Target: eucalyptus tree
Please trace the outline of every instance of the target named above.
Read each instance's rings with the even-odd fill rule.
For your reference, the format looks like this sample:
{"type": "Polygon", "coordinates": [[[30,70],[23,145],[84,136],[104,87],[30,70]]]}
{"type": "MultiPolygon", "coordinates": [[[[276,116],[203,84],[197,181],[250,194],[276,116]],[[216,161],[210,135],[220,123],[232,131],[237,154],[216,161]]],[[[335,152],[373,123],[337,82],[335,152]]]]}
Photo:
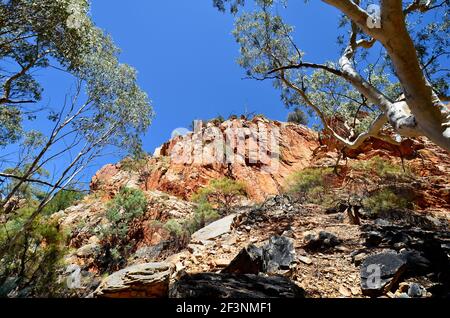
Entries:
{"type": "Polygon", "coordinates": [[[141,151],[141,135],[147,130],[153,116],[151,103],[147,95],[137,84],[137,74],[135,69],[118,61],[119,50],[108,35],[94,25],[89,15],[89,0],[0,0],[0,221],[0,225],[5,229],[14,222],[15,231],[6,231],[0,242],[0,265],[4,265],[11,260],[3,256],[13,253],[21,246],[21,241],[54,197],[66,188],[72,188],[84,170],[110,147],[136,154],[141,151]],[[36,72],[49,68],[57,69],[72,76],[74,84],[68,91],[64,100],[48,106],[42,106],[43,87],[36,72]],[[27,210],[26,216],[20,216],[20,226],[17,226],[17,215],[5,213],[7,204],[24,189],[28,185],[38,186],[41,192],[33,198],[33,204],[27,210]],[[57,167],[48,175],[40,173],[52,165],[57,167]],[[12,155],[3,155],[13,148],[12,155]],[[38,124],[32,125],[37,118],[38,124]],[[32,126],[33,130],[25,128],[32,126]]]}
{"type": "MultiPolygon", "coordinates": [[[[93,24],[88,14],[89,4],[87,0],[42,0],[38,1],[24,0],[2,0],[0,4],[0,79],[1,83],[0,114],[1,125],[0,134],[1,146],[24,140],[21,144],[30,148],[30,140],[24,136],[32,137],[32,151],[28,150],[27,155],[19,164],[26,163],[28,168],[22,174],[17,187],[28,179],[46,163],[75,148],[81,149],[68,166],[73,169],[89,154],[96,153],[106,145],[114,145],[132,151],[138,150],[140,146],[139,134],[146,130],[149,125],[153,114],[149,99],[136,83],[136,72],[132,67],[118,62],[118,51],[111,39],[93,24]],[[52,105],[49,112],[44,113],[42,108],[36,106],[42,97],[42,87],[35,75],[37,70],[51,67],[58,68],[73,75],[76,82],[76,87],[59,106],[52,105]],[[49,134],[39,130],[31,131],[24,131],[22,125],[23,121],[38,117],[46,116],[53,128],[49,134]],[[68,146],[60,153],[52,154],[51,158],[46,158],[56,143],[65,141],[68,146]]],[[[15,193],[14,187],[0,204],[1,208],[15,193]]],[[[4,179],[9,177],[3,173],[4,179]]]]}
{"type": "MultiPolygon", "coordinates": [[[[450,150],[450,109],[448,104],[449,78],[449,24],[450,0],[387,0],[375,1],[353,0],[322,0],[322,5],[336,8],[341,17],[340,26],[343,31],[337,39],[342,45],[342,52],[337,52],[340,58],[316,63],[306,60],[305,53],[296,43],[294,37],[294,27],[285,23],[279,12],[279,5],[289,10],[287,0],[255,0],[256,11],[246,13],[244,0],[213,0],[215,6],[222,11],[230,9],[231,13],[237,15],[234,35],[240,46],[239,64],[245,68],[249,77],[261,80],[273,80],[276,87],[282,90],[282,100],[289,106],[303,106],[313,111],[322,124],[323,128],[346,148],[357,148],[370,137],[379,138],[396,144],[404,137],[425,136],[446,150],[450,150]],[[388,127],[396,132],[395,139],[385,132],[388,127]],[[338,120],[345,129],[335,129],[338,120]]],[[[303,10],[308,10],[308,0],[303,10]]],[[[317,41],[323,41],[318,33],[317,41]]]]}

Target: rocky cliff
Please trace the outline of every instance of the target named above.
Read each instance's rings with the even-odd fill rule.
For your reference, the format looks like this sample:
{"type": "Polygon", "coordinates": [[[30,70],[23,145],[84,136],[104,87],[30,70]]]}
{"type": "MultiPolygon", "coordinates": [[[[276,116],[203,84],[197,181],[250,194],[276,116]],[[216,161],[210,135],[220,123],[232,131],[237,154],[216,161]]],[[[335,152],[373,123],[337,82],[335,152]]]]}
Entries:
{"type": "Polygon", "coordinates": [[[270,195],[281,194],[288,176],[307,167],[343,167],[344,174],[349,171],[345,169],[353,162],[366,161],[377,156],[399,165],[405,164],[414,171],[421,180],[417,193],[419,209],[450,209],[450,158],[447,152],[425,139],[405,140],[398,147],[376,139],[370,139],[358,149],[344,151],[340,160],[335,144],[324,138],[321,134],[301,125],[271,121],[261,117],[256,117],[250,121],[242,119],[229,120],[222,123],[212,122],[185,136],[176,136],[157,149],[153,157],[144,159],[140,162],[125,160],[116,164],[108,164],[98,171],[92,179],[90,186],[92,192],[110,199],[123,186],[136,187],[146,190],[158,190],[188,201],[198,189],[208,184],[211,180],[226,177],[244,182],[250,201],[261,202],[270,195]]]}
{"type": "Polygon", "coordinates": [[[391,297],[414,295],[442,295],[448,292],[448,270],[450,203],[450,159],[447,153],[424,139],[406,140],[399,147],[370,139],[360,149],[339,155],[332,144],[319,134],[303,126],[267,120],[256,116],[253,120],[237,119],[209,123],[184,136],[176,136],[156,150],[153,156],[137,160],[125,159],[118,163],[106,165],[92,178],[90,194],[77,205],[55,215],[62,227],[72,230],[70,245],[74,250],[66,259],[69,278],[80,281],[80,294],[101,297],[199,297],[212,294],[219,295],[274,297],[355,297],[387,295],[391,297]],[[108,204],[123,187],[142,189],[148,201],[147,210],[139,221],[140,235],[132,239],[134,246],[124,268],[100,282],[102,273],[95,261],[101,256],[103,243],[94,230],[108,223],[106,215],[108,204]],[[183,221],[192,217],[196,204],[189,201],[193,193],[213,180],[223,177],[243,181],[249,198],[231,214],[193,234],[189,241],[179,245],[170,232],[161,225],[170,220],[183,221]],[[411,170],[415,176],[394,185],[414,203],[414,210],[404,210],[379,215],[375,221],[358,203],[349,200],[353,195],[378,189],[376,172],[366,168],[355,168],[376,157],[411,170]],[[325,167],[336,168],[331,182],[336,205],[330,208],[320,204],[305,204],[283,194],[283,187],[290,174],[311,167],[321,168],[325,167]],[[385,265],[386,272],[380,287],[367,286],[366,268],[376,262],[385,265]]]}

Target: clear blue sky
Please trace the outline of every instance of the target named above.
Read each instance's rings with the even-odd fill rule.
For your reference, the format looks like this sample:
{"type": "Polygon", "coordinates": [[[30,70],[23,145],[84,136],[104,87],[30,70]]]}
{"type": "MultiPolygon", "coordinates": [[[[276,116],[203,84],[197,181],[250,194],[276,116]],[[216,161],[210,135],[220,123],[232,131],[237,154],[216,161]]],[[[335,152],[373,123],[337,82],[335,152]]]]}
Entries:
{"type": "MultiPolygon", "coordinates": [[[[109,33],[122,52],[120,60],[138,69],[139,83],[152,99],[156,116],[148,132],[143,138],[145,151],[151,152],[161,144],[169,139],[172,131],[179,127],[189,127],[192,120],[212,118],[220,114],[226,117],[231,114],[241,114],[247,111],[265,115],[270,119],[285,120],[288,112],[280,101],[279,92],[275,90],[270,82],[261,82],[243,79],[244,71],[237,65],[238,47],[231,33],[234,19],[231,15],[218,12],[212,5],[212,0],[193,1],[177,0],[132,0],[125,2],[117,0],[92,0],[91,16],[97,26],[109,33]]],[[[306,57],[309,61],[320,62],[336,58],[339,52],[336,40],[339,14],[336,10],[318,1],[313,1],[306,5],[301,1],[290,1],[288,10],[280,9],[280,13],[285,16],[286,21],[296,26],[295,41],[307,53],[306,57]]],[[[61,102],[72,82],[66,74],[56,70],[42,70],[38,75],[44,84],[43,104],[56,105],[61,102]]],[[[85,175],[86,182],[104,164],[117,162],[120,158],[112,154],[103,158],[88,170],[85,175]]],[[[38,119],[32,126],[41,124],[38,119]]]]}
{"type": "MultiPolygon", "coordinates": [[[[193,1],[175,0],[153,1],[133,0],[128,2],[105,0],[94,0],[92,6],[92,16],[97,25],[112,35],[116,44],[122,49],[121,60],[135,67],[139,73],[139,83],[153,101],[156,117],[148,133],[144,138],[145,150],[151,150],[169,138],[172,130],[178,127],[188,127],[193,119],[202,118],[211,118],[221,114],[225,116],[244,113],[246,109],[251,112],[262,113],[271,119],[286,120],[287,111],[280,101],[278,91],[274,90],[270,82],[243,80],[244,72],[237,64],[238,48],[231,33],[233,26],[233,16],[219,12],[212,6],[212,0],[193,1]]],[[[297,25],[296,40],[308,54],[310,60],[322,62],[330,58],[329,53],[337,54],[336,36],[337,16],[336,11],[323,4],[310,4],[305,6],[302,1],[290,1],[287,19],[297,25]]]]}

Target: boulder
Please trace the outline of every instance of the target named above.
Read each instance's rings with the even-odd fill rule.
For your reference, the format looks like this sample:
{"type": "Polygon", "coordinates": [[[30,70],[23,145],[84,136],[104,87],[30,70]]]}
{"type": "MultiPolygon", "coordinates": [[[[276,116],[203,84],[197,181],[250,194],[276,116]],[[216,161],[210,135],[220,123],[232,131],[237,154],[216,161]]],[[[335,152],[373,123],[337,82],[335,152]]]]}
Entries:
{"type": "Polygon", "coordinates": [[[233,221],[235,215],[233,214],[212,223],[192,234],[191,238],[192,242],[201,242],[213,239],[222,235],[230,232],[233,221]]]}
{"type": "Polygon", "coordinates": [[[101,248],[100,244],[96,243],[90,243],[79,248],[76,252],[75,255],[82,258],[95,257],[101,252],[101,248]]]}
{"type": "Polygon", "coordinates": [[[362,235],[365,240],[364,245],[367,247],[376,247],[381,244],[382,240],[383,242],[383,238],[382,234],[376,231],[371,231],[367,232],[363,232],[363,234],[362,235]]]}
{"type": "Polygon", "coordinates": [[[169,242],[165,241],[164,241],[152,246],[145,246],[140,248],[136,251],[132,257],[133,260],[138,260],[146,262],[153,262],[157,260],[162,254],[169,244],[169,242]]]}
{"type": "Polygon", "coordinates": [[[168,293],[170,276],[171,276],[173,269],[171,265],[164,263],[145,263],[128,267],[117,272],[116,272],[104,279],[100,285],[94,293],[94,296],[100,298],[154,298],[167,297],[168,293]]]}
{"type": "Polygon", "coordinates": [[[433,268],[431,263],[428,259],[424,257],[422,253],[416,250],[405,250],[401,252],[402,259],[403,258],[407,265],[407,273],[411,276],[418,276],[422,275],[427,274],[433,271],[433,268]]]}
{"type": "Polygon", "coordinates": [[[304,238],[304,244],[305,242],[304,248],[310,250],[322,250],[332,248],[338,245],[342,242],[337,236],[332,233],[327,232],[323,231],[321,231],[317,234],[318,233],[308,233],[304,238]]]}
{"type": "Polygon", "coordinates": [[[426,290],[424,287],[419,284],[415,283],[412,283],[409,287],[408,292],[408,296],[412,298],[418,298],[426,296],[427,291],[426,290]]]}
{"type": "Polygon", "coordinates": [[[256,274],[263,272],[271,274],[275,274],[281,270],[286,270],[290,269],[291,265],[296,262],[296,256],[293,241],[292,239],[282,236],[272,236],[266,245],[261,248],[259,248],[254,245],[250,245],[242,250],[240,252],[221,273],[250,274],[256,274]]]}
{"type": "Polygon", "coordinates": [[[199,298],[203,297],[214,298],[304,298],[304,290],[285,277],[277,276],[269,277],[265,277],[249,274],[228,274],[222,273],[218,274],[210,273],[200,273],[182,276],[170,289],[169,297],[176,298],[199,298]]]}
{"type": "Polygon", "coordinates": [[[361,283],[361,288],[364,295],[374,297],[380,296],[392,290],[399,281],[406,269],[406,262],[402,256],[394,252],[384,252],[367,257],[363,262],[360,269],[361,283]]]}
{"type": "Polygon", "coordinates": [[[275,273],[279,270],[285,270],[290,269],[291,264],[293,264],[296,260],[296,256],[294,247],[293,240],[289,238],[281,236],[274,236],[269,239],[269,243],[263,247],[264,272],[271,273],[275,273]]]}
{"type": "Polygon", "coordinates": [[[246,274],[257,274],[263,270],[263,249],[259,248],[252,244],[249,245],[249,246],[241,250],[238,255],[234,258],[226,268],[221,271],[223,273],[246,274]]]}

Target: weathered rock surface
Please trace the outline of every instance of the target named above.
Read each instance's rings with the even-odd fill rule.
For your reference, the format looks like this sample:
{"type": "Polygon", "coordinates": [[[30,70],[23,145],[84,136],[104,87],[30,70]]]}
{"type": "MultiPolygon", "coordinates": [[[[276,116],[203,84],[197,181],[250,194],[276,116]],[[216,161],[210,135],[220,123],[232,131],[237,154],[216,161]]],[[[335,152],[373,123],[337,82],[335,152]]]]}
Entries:
{"type": "Polygon", "coordinates": [[[268,244],[263,247],[263,258],[264,272],[271,273],[275,273],[280,270],[288,270],[292,264],[296,261],[296,255],[294,247],[293,240],[289,238],[281,236],[272,236],[269,240],[268,244]]]}
{"type": "Polygon", "coordinates": [[[135,265],[116,272],[104,279],[100,285],[94,293],[95,297],[102,298],[148,298],[167,297],[169,288],[170,277],[173,270],[170,265],[163,263],[146,263],[144,264],[135,265]]]}
{"type": "Polygon", "coordinates": [[[304,290],[288,279],[284,277],[275,276],[271,277],[264,277],[250,274],[246,275],[228,274],[198,273],[184,276],[172,286],[169,295],[174,298],[197,298],[201,297],[216,298],[304,298],[304,290]]]}
{"type": "Polygon", "coordinates": [[[251,244],[240,251],[238,255],[234,258],[228,266],[221,271],[222,273],[245,274],[258,274],[262,271],[264,266],[263,257],[263,249],[259,248],[252,244],[251,244]]]}
{"type": "Polygon", "coordinates": [[[309,233],[305,235],[304,240],[305,246],[304,244],[305,249],[312,250],[312,251],[317,250],[323,250],[332,248],[342,243],[342,242],[335,234],[324,231],[320,231],[319,233],[309,233]]]}
{"type": "Polygon", "coordinates": [[[194,242],[200,242],[210,240],[227,233],[231,231],[231,225],[233,222],[235,216],[236,215],[232,214],[214,222],[210,224],[196,232],[192,234],[191,239],[194,242]]]}
{"type": "Polygon", "coordinates": [[[360,272],[361,274],[361,288],[364,295],[371,296],[379,296],[392,290],[406,270],[406,262],[401,256],[394,252],[386,252],[367,257],[362,264],[360,272]]]}
{"type": "Polygon", "coordinates": [[[289,270],[291,266],[296,262],[296,255],[292,239],[282,236],[272,236],[269,240],[269,242],[261,248],[256,247],[255,245],[251,244],[240,251],[239,253],[221,273],[249,274],[257,274],[261,272],[272,274],[276,274],[281,270],[289,270]]]}
{"type": "MultiPolygon", "coordinates": [[[[143,180],[137,174],[131,175],[122,169],[121,164],[105,166],[95,175],[91,182],[92,191],[102,190],[112,194],[121,187],[123,182],[133,186],[137,183],[142,189],[154,189],[166,192],[187,199],[196,191],[211,180],[230,175],[239,180],[245,181],[250,198],[256,201],[263,201],[268,195],[278,194],[285,177],[295,171],[309,166],[315,150],[319,145],[316,133],[305,126],[268,120],[261,117],[256,117],[252,120],[236,119],[228,120],[222,123],[211,123],[199,130],[186,136],[177,136],[160,147],[154,158],[150,159],[148,166],[151,167],[143,180]],[[250,143],[259,142],[256,132],[260,132],[266,136],[259,141],[274,135],[280,149],[271,149],[272,155],[266,158],[255,158],[257,162],[253,163],[248,154],[237,156],[229,166],[225,161],[219,162],[215,160],[219,155],[213,141],[213,137],[217,136],[225,141],[228,129],[239,129],[240,133],[247,134],[248,138],[244,138],[246,150],[250,143]],[[261,166],[273,167],[273,163],[277,165],[277,169],[261,169],[261,166]],[[197,155],[198,149],[196,145],[203,145],[200,155],[197,155]]],[[[242,146],[233,140],[230,144],[231,149],[235,150],[242,146]]],[[[235,139],[243,137],[235,136],[235,139]]]]}

